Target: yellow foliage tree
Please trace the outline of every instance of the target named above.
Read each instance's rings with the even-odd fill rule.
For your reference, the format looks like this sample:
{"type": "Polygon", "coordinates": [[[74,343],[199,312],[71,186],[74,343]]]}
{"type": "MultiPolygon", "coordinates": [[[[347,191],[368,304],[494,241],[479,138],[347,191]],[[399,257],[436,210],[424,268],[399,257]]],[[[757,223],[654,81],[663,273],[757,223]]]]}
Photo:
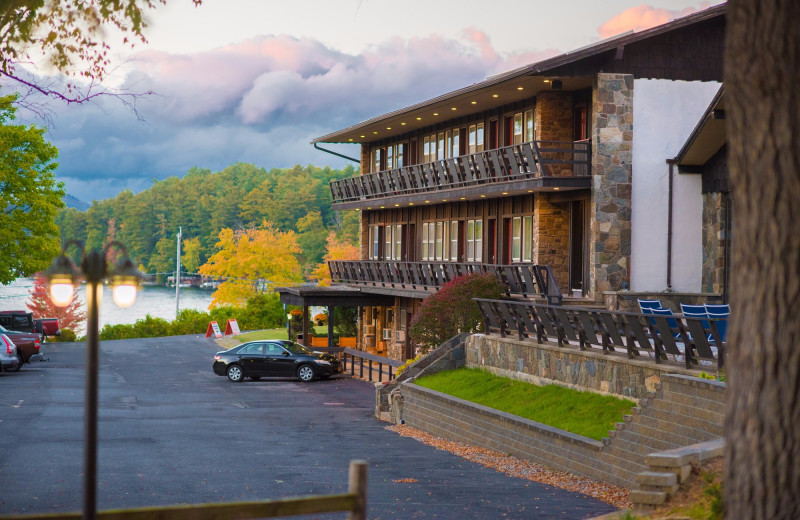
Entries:
{"type": "Polygon", "coordinates": [[[329,286],[331,282],[330,272],[328,268],[327,262],[335,260],[359,260],[359,251],[358,246],[350,243],[346,239],[339,240],[333,231],[327,236],[327,252],[322,263],[318,264],[312,272],[312,276],[317,279],[319,286],[329,286]]]}
{"type": "Polygon", "coordinates": [[[296,235],[293,231],[282,232],[275,229],[271,222],[264,221],[260,227],[236,231],[226,228],[220,232],[215,254],[210,257],[207,263],[200,267],[199,272],[204,275],[226,278],[213,294],[211,307],[223,305],[243,305],[246,300],[259,292],[257,280],[266,281],[270,287],[299,284],[303,280],[297,256],[301,251],[296,239],[296,235]]]}

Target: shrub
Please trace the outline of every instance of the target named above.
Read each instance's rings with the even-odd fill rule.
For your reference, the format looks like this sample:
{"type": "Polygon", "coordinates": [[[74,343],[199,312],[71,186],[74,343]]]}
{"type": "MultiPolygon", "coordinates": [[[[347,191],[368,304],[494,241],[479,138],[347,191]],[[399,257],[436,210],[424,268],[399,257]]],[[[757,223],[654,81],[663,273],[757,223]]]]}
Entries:
{"type": "Polygon", "coordinates": [[[474,332],[482,329],[482,317],[479,309],[473,298],[499,299],[504,296],[504,287],[492,273],[469,274],[458,277],[443,285],[439,291],[424,299],[418,313],[412,318],[409,333],[423,354],[461,332],[474,332]]]}
{"type": "Polygon", "coordinates": [[[61,329],[61,334],[58,336],[51,336],[53,337],[48,336],[48,341],[59,342],[75,342],[77,339],[77,335],[73,330],[67,329],[61,329]]]}

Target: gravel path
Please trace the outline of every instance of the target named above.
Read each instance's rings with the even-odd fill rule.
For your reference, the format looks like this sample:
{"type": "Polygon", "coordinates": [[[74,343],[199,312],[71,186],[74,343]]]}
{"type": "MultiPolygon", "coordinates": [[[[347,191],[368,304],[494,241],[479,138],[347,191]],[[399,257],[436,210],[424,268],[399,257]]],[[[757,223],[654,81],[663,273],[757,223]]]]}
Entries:
{"type": "Polygon", "coordinates": [[[552,470],[541,465],[487,449],[473,446],[463,443],[444,439],[405,425],[395,425],[385,428],[402,436],[409,437],[430,446],[452,453],[472,462],[477,463],[508,475],[546,484],[562,489],[576,492],[593,497],[610,504],[620,509],[626,509],[631,507],[628,489],[600,482],[590,478],[552,470]]]}

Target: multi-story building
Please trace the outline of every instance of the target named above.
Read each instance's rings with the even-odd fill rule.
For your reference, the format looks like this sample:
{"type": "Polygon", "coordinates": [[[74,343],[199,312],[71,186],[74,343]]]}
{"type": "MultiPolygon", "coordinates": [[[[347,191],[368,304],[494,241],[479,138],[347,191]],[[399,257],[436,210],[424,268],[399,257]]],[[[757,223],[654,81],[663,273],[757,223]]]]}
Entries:
{"type": "Polygon", "coordinates": [[[514,292],[525,292],[541,273],[535,266],[548,266],[564,295],[608,303],[618,292],[700,291],[703,284],[702,198],[698,176],[672,176],[666,159],[674,159],[720,87],[725,8],[723,4],[642,32],[629,33],[515,70],[320,137],[314,143],[360,143],[360,176],[331,183],[335,210],[361,212],[360,261],[331,263],[333,281],[359,288],[359,293],[383,297],[382,305],[361,306],[359,346],[398,359],[412,357],[413,346],[405,332],[422,299],[451,275],[476,270],[505,270],[514,292]]]}

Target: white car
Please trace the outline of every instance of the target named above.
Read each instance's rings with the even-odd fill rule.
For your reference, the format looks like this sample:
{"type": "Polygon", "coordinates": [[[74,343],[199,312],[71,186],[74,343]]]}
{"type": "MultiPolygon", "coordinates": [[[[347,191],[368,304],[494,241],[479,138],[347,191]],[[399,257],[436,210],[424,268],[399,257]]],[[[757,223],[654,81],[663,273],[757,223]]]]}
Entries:
{"type": "Polygon", "coordinates": [[[0,370],[13,371],[19,366],[19,359],[17,355],[17,346],[4,334],[0,334],[0,370]]]}

